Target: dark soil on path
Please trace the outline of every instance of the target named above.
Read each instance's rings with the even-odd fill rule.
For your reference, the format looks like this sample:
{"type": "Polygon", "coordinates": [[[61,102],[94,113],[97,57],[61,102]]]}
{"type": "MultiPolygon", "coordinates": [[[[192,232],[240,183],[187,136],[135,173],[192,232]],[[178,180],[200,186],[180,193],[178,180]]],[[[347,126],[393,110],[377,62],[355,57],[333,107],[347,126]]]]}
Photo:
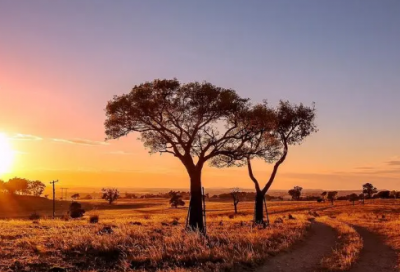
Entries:
{"type": "Polygon", "coordinates": [[[292,247],[290,251],[281,253],[269,259],[263,266],[256,270],[258,272],[295,272],[293,271],[309,272],[318,271],[321,259],[331,253],[332,249],[335,245],[336,237],[335,231],[330,227],[324,224],[317,222],[313,222],[310,227],[309,234],[304,241],[300,242],[292,247]]]}
{"type": "Polygon", "coordinates": [[[396,263],[397,257],[395,251],[385,244],[381,238],[376,234],[364,228],[355,226],[354,227],[361,236],[363,240],[363,248],[360,253],[360,256],[357,262],[349,271],[352,272],[393,272],[400,271],[394,267],[396,267],[396,263]]]}

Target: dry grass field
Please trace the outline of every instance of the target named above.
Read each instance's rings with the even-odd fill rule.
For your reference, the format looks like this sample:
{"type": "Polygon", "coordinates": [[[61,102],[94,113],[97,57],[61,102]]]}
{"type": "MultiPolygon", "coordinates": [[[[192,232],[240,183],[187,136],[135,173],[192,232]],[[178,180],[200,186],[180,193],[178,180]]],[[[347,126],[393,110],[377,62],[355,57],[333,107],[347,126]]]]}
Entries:
{"type": "MultiPolygon", "coordinates": [[[[34,221],[27,219],[31,210],[24,213],[20,210],[17,219],[0,220],[0,271],[239,271],[251,271],[281,251],[288,250],[294,244],[307,238],[312,218],[335,229],[337,234],[337,242],[333,245],[331,254],[320,260],[322,271],[346,271],[359,261],[363,245],[363,237],[358,234],[355,226],[361,226],[381,235],[383,240],[400,255],[400,202],[377,200],[353,206],[347,201],[337,201],[333,207],[327,203],[280,201],[268,203],[271,225],[265,229],[252,226],[253,202],[240,202],[238,215],[234,215],[231,202],[207,202],[207,237],[185,230],[186,208],[169,208],[167,199],[144,199],[120,200],[112,205],[100,200],[81,201],[88,212],[80,219],[50,219],[44,218],[34,221]],[[89,222],[90,215],[99,215],[99,222],[94,224],[89,222]],[[288,219],[290,213],[295,219],[288,219]]],[[[57,202],[58,215],[62,215],[65,211],[59,207],[67,207],[68,203],[57,202]]],[[[39,213],[48,217],[51,211],[43,206],[39,213]]],[[[5,217],[4,210],[0,210],[0,216],[5,217]]]]}

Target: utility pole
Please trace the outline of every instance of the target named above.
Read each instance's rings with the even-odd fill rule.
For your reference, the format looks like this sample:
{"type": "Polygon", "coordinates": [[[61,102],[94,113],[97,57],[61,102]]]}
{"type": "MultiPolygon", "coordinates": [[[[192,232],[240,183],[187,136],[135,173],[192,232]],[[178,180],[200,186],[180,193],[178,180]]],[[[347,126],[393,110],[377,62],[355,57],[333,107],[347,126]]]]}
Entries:
{"type": "Polygon", "coordinates": [[[59,180],[54,180],[51,182],[49,183],[52,184],[53,188],[53,220],[55,217],[55,183],[59,182],[57,181],[59,180]]]}

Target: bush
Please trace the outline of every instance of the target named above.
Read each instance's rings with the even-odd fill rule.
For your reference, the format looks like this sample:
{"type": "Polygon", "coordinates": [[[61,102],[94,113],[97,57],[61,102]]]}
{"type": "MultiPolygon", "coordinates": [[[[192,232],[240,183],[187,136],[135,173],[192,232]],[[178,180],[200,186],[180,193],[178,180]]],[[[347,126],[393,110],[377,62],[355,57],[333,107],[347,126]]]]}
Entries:
{"type": "Polygon", "coordinates": [[[29,216],[29,219],[32,220],[39,220],[40,219],[40,215],[37,213],[35,212],[29,216]]]}
{"type": "Polygon", "coordinates": [[[69,214],[71,218],[79,218],[83,216],[85,212],[84,208],[83,210],[80,203],[76,202],[72,202],[69,209],[69,214]]]}
{"type": "Polygon", "coordinates": [[[98,223],[99,221],[99,215],[95,214],[91,215],[90,214],[89,222],[95,224],[93,223],[98,223]]]}

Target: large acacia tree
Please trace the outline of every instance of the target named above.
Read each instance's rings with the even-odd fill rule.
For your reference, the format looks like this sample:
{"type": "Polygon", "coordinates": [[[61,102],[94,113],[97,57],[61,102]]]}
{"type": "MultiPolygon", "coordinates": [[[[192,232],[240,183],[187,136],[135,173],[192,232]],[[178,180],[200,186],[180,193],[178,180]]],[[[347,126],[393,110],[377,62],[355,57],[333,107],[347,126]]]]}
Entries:
{"type": "Polygon", "coordinates": [[[105,126],[108,139],[115,139],[133,132],[140,132],[140,138],[150,153],[168,153],[180,160],[185,167],[190,179],[190,186],[191,200],[189,206],[190,211],[189,226],[195,229],[204,230],[202,203],[201,178],[202,169],[207,161],[217,161],[223,157],[235,159],[243,158],[243,154],[247,149],[241,148],[254,137],[256,128],[254,124],[243,122],[250,119],[251,111],[248,99],[240,98],[234,90],[221,88],[206,82],[201,83],[197,82],[182,84],[176,79],[170,80],[156,80],[135,86],[130,93],[114,97],[107,105],[105,126]]]}
{"type": "Polygon", "coordinates": [[[266,103],[256,106],[258,112],[264,112],[264,114],[259,114],[256,116],[264,116],[266,122],[259,122],[255,124],[263,127],[263,133],[256,135],[248,146],[254,152],[249,152],[244,162],[247,163],[249,176],[253,182],[256,190],[255,211],[255,222],[263,224],[264,220],[263,202],[266,194],[275,180],[276,175],[280,166],[285,160],[288,154],[289,146],[301,144],[308,135],[318,131],[314,122],[315,118],[315,106],[307,107],[302,104],[296,105],[286,101],[280,101],[279,105],[275,108],[270,108],[266,103]],[[262,188],[259,181],[253,173],[252,162],[254,158],[260,158],[269,163],[274,163],[273,169],[264,186],[262,188]]]}

